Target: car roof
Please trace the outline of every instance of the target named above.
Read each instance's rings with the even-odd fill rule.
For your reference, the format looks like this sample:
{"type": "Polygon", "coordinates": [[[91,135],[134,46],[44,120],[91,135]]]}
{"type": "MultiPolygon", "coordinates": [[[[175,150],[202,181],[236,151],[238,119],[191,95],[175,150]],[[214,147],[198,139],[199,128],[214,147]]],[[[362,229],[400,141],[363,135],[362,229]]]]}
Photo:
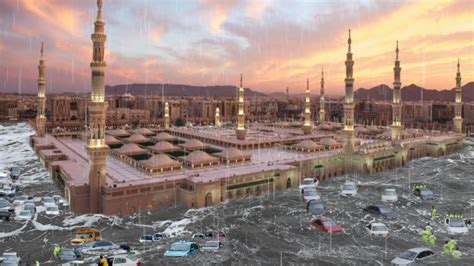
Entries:
{"type": "Polygon", "coordinates": [[[354,184],[355,186],[355,182],[353,181],[345,181],[344,185],[345,184],[354,184]]]}
{"type": "Polygon", "coordinates": [[[387,226],[383,223],[371,223],[372,226],[387,226]]]}
{"type": "Polygon", "coordinates": [[[385,191],[396,191],[396,189],[394,188],[386,188],[385,191]]]}
{"type": "Polygon", "coordinates": [[[182,241],[178,241],[171,243],[174,244],[186,244],[191,245],[189,244],[194,244],[195,242],[186,241],[184,240],[180,240],[182,241]]]}
{"type": "Polygon", "coordinates": [[[314,181],[314,179],[312,178],[304,178],[303,181],[307,180],[312,181],[314,181]]]}
{"type": "Polygon", "coordinates": [[[412,248],[407,251],[409,251],[418,253],[424,251],[429,251],[433,252],[430,248],[424,247],[415,247],[417,248],[412,248]]]}
{"type": "Polygon", "coordinates": [[[376,204],[370,205],[368,206],[374,206],[380,208],[390,208],[390,207],[384,204],[380,203],[376,204]]]}

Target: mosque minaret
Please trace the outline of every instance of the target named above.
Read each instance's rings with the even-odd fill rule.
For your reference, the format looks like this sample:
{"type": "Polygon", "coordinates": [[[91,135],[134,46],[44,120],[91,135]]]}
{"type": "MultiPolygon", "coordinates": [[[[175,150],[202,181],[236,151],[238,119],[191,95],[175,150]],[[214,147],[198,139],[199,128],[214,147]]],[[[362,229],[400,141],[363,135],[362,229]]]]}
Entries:
{"type": "Polygon", "coordinates": [[[216,127],[220,127],[222,124],[220,117],[220,112],[219,107],[216,107],[215,112],[215,125],[216,127]]]}
{"type": "Polygon", "coordinates": [[[325,98],[324,91],[325,93],[324,84],[324,70],[322,70],[321,75],[321,80],[320,97],[319,102],[320,100],[319,121],[321,124],[325,122],[326,118],[325,107],[325,98]]]}
{"type": "Polygon", "coordinates": [[[164,109],[164,127],[165,129],[169,129],[170,127],[170,121],[169,110],[169,106],[168,102],[165,102],[164,109]]]}
{"type": "Polygon", "coordinates": [[[102,189],[105,185],[106,179],[106,161],[109,148],[105,142],[105,124],[107,105],[105,101],[105,74],[106,64],[104,60],[106,35],[105,32],[105,25],[102,12],[102,0],[97,0],[98,11],[94,32],[91,36],[93,44],[93,58],[90,66],[92,73],[91,86],[92,84],[91,95],[91,100],[88,105],[88,137],[87,150],[89,157],[89,212],[94,213],[102,213],[102,189]]]}
{"type": "Polygon", "coordinates": [[[241,73],[240,82],[240,84],[238,98],[238,112],[237,123],[237,127],[236,131],[237,139],[241,140],[245,140],[246,134],[245,122],[245,118],[244,105],[245,107],[244,97],[243,78],[241,73]]]}
{"type": "Polygon", "coordinates": [[[458,58],[457,69],[456,79],[455,98],[455,116],[453,120],[454,122],[454,131],[457,133],[462,133],[462,125],[463,121],[462,114],[462,91],[461,82],[460,63],[458,58]]]}
{"type": "Polygon", "coordinates": [[[350,155],[353,153],[354,145],[354,112],[353,89],[353,85],[354,81],[353,76],[353,68],[354,62],[352,58],[351,45],[351,32],[349,28],[348,46],[348,50],[345,63],[346,67],[345,90],[344,113],[344,130],[343,128],[344,136],[344,150],[346,155],[350,155]]]}
{"type": "Polygon", "coordinates": [[[306,134],[310,134],[312,131],[311,112],[310,107],[311,103],[310,99],[309,80],[308,78],[307,81],[307,85],[305,95],[305,107],[304,116],[303,133],[306,134]]]}
{"type": "Polygon", "coordinates": [[[45,77],[44,50],[43,43],[41,43],[40,58],[38,68],[38,92],[37,105],[36,128],[36,135],[39,137],[45,137],[45,126],[46,122],[45,109],[45,100],[46,102],[45,93],[46,80],[45,77]]]}
{"type": "Polygon", "coordinates": [[[391,137],[392,141],[399,141],[401,137],[401,133],[403,129],[402,127],[401,110],[402,112],[401,97],[401,70],[399,58],[399,53],[398,42],[397,40],[396,51],[396,56],[394,68],[393,67],[394,73],[393,91],[392,112],[392,116],[391,137]]]}

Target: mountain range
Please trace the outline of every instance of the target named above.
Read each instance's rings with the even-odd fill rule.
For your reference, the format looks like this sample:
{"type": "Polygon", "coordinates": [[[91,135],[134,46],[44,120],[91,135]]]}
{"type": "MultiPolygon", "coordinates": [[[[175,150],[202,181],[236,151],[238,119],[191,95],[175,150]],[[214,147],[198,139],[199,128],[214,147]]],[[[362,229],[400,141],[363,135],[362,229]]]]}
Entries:
{"type": "MultiPolygon", "coordinates": [[[[163,96],[186,96],[217,97],[236,97],[238,93],[237,87],[233,86],[197,86],[173,84],[127,84],[129,85],[119,84],[121,85],[110,86],[106,86],[106,94],[111,95],[115,94],[120,95],[124,94],[128,92],[134,95],[163,96]]],[[[244,95],[247,97],[256,97],[267,96],[266,94],[254,91],[248,88],[244,88],[244,95]]]]}
{"type": "MultiPolygon", "coordinates": [[[[436,90],[432,90],[420,87],[415,84],[411,84],[401,88],[401,95],[402,101],[454,101],[455,95],[455,88],[440,91],[436,90]]],[[[383,84],[369,89],[361,88],[354,92],[354,98],[357,100],[370,100],[391,101],[393,96],[393,90],[388,85],[383,84]]],[[[470,82],[462,86],[462,102],[469,102],[474,100],[474,82],[470,82]]]]}

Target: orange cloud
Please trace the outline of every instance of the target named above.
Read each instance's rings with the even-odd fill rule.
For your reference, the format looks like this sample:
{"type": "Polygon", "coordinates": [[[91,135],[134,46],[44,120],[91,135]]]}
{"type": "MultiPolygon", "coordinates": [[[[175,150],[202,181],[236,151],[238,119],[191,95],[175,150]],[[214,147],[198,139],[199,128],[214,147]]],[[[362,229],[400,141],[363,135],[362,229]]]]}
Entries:
{"type": "Polygon", "coordinates": [[[230,14],[232,10],[238,2],[238,0],[224,0],[226,1],[218,0],[200,0],[201,5],[205,8],[210,27],[213,32],[219,32],[222,24],[226,21],[230,14]]]}

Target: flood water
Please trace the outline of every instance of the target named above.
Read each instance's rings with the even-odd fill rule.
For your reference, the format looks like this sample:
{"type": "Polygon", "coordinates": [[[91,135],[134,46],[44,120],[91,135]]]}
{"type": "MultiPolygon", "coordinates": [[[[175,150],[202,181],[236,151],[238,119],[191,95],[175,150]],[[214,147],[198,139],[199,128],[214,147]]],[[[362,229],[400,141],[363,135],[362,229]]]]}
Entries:
{"type": "MultiPolygon", "coordinates": [[[[187,265],[216,263],[220,264],[269,265],[311,264],[316,265],[388,265],[395,256],[407,249],[425,245],[417,233],[426,223],[430,222],[439,241],[433,249],[436,254],[428,263],[439,265],[471,265],[474,260],[474,231],[465,236],[455,236],[463,256],[458,262],[442,254],[442,243],[449,238],[444,227],[442,216],[449,212],[463,212],[466,218],[473,218],[473,208],[468,203],[474,196],[474,142],[468,141],[465,148],[460,152],[445,157],[420,159],[409,163],[406,167],[370,176],[356,176],[338,177],[321,183],[318,189],[327,206],[326,216],[331,217],[343,227],[345,232],[331,235],[310,227],[304,203],[297,188],[265,195],[234,200],[209,208],[186,210],[179,206],[161,210],[152,210],[125,217],[109,217],[98,215],[76,215],[66,212],[56,217],[49,217],[40,211],[31,222],[19,221],[0,222],[0,253],[12,251],[17,252],[25,262],[38,260],[44,265],[57,265],[52,252],[55,242],[67,247],[72,236],[71,228],[87,225],[102,230],[103,237],[117,243],[127,242],[142,261],[142,265],[187,265]],[[194,232],[223,231],[226,235],[223,249],[216,253],[204,253],[188,258],[167,258],[162,255],[172,241],[189,240],[194,232]],[[379,203],[382,191],[388,187],[397,189],[399,201],[391,205],[399,215],[396,220],[388,220],[363,213],[362,208],[370,204],[379,203]],[[428,202],[422,201],[411,194],[409,183],[424,182],[434,191],[436,199],[428,202]],[[375,221],[386,223],[390,231],[387,238],[370,238],[364,226],[375,221]],[[358,196],[346,198],[339,195],[340,187],[347,178],[358,181],[358,196]],[[163,231],[169,237],[158,244],[142,244],[137,241],[141,235],[163,231]],[[438,220],[431,222],[430,209],[433,204],[438,209],[438,220]]],[[[22,168],[18,195],[24,194],[36,197],[61,194],[28,144],[28,137],[35,133],[26,123],[0,124],[0,170],[14,166],[22,168]]]]}

